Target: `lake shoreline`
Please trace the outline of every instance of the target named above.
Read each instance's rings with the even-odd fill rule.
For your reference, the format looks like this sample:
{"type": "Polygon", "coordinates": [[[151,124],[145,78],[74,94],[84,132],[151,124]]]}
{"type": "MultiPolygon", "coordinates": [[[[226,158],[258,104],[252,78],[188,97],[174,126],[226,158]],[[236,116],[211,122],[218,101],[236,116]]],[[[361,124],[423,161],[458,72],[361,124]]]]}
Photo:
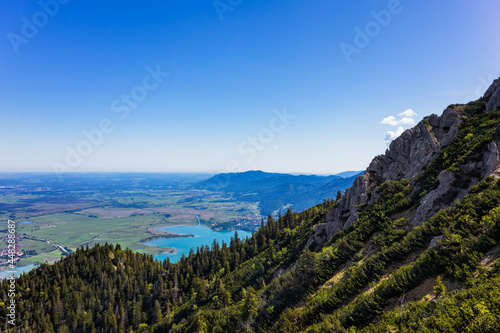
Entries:
{"type": "Polygon", "coordinates": [[[251,237],[251,233],[246,231],[240,230],[215,231],[207,226],[202,224],[198,221],[199,225],[183,225],[156,227],[155,232],[155,239],[144,244],[148,246],[160,247],[168,249],[166,252],[154,256],[156,260],[162,261],[168,257],[172,263],[176,262],[184,255],[188,256],[191,251],[203,246],[207,246],[211,247],[216,240],[222,247],[222,242],[229,244],[237,231],[241,240],[251,237]],[[167,236],[162,238],[161,234],[167,236]],[[176,234],[176,238],[171,236],[176,234]],[[174,252],[170,251],[174,248],[174,252]]]}
{"type": "Polygon", "coordinates": [[[156,229],[159,228],[170,227],[168,226],[162,226],[158,227],[152,227],[147,229],[147,232],[152,234],[153,236],[144,239],[139,242],[143,243],[155,240],[164,238],[166,239],[173,238],[194,237],[195,237],[195,235],[189,234],[183,234],[173,233],[165,231],[160,230],[156,229]]]}

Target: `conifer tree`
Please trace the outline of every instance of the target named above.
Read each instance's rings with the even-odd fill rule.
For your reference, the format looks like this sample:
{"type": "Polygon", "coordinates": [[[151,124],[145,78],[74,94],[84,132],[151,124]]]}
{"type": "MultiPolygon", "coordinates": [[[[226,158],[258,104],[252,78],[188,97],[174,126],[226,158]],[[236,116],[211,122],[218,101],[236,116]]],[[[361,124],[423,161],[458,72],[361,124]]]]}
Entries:
{"type": "Polygon", "coordinates": [[[439,275],[436,280],[436,283],[433,289],[434,293],[439,297],[444,295],[446,292],[446,288],[442,280],[442,277],[443,276],[439,275]]]}
{"type": "Polygon", "coordinates": [[[158,300],[155,300],[154,305],[154,314],[153,323],[158,323],[161,321],[162,317],[162,313],[160,304],[158,300]]]}

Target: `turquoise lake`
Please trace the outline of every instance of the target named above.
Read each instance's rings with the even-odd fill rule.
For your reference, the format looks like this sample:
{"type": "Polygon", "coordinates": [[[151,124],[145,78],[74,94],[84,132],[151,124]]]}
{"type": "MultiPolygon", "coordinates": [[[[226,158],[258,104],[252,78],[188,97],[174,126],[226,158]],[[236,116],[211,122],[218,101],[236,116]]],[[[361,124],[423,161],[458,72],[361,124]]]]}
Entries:
{"type": "MultiPolygon", "coordinates": [[[[196,237],[188,237],[166,238],[158,239],[144,243],[147,245],[162,247],[170,247],[175,249],[175,253],[166,253],[155,256],[155,259],[162,261],[168,257],[173,264],[181,258],[182,254],[188,255],[192,248],[195,252],[198,246],[199,247],[206,245],[211,246],[215,238],[220,245],[224,241],[229,245],[232,236],[233,238],[236,231],[215,231],[203,225],[179,225],[175,226],[163,227],[156,228],[157,230],[184,235],[193,235],[196,237]]],[[[243,240],[251,236],[251,232],[237,230],[239,238],[243,240]]]]}
{"type": "MultiPolygon", "coordinates": [[[[10,271],[15,271],[16,273],[15,272],[16,277],[19,277],[21,274],[26,273],[27,273],[36,267],[36,265],[32,264],[29,265],[16,267],[10,271]]],[[[5,278],[10,277],[12,273],[9,273],[8,270],[3,270],[5,271],[0,271],[0,278],[5,278]]]]}

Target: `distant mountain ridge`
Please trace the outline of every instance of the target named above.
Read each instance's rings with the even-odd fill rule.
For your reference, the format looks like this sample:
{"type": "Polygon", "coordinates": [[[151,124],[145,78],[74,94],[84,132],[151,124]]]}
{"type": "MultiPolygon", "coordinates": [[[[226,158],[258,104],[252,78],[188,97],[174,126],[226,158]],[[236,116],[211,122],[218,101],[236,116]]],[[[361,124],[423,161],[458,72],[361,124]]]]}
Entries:
{"type": "Polygon", "coordinates": [[[347,171],[336,174],[333,176],[336,176],[344,178],[350,178],[350,177],[359,175],[364,172],[362,171],[364,170],[361,170],[357,171],[347,171]]]}
{"type": "Polygon", "coordinates": [[[258,170],[238,173],[225,173],[219,174],[193,185],[194,188],[215,191],[219,191],[232,194],[239,200],[250,202],[259,202],[261,211],[263,215],[268,215],[278,211],[283,211],[290,207],[297,211],[300,211],[317,204],[326,199],[335,198],[338,190],[344,191],[351,186],[355,178],[362,172],[350,171],[344,172],[337,175],[324,176],[312,175],[296,175],[277,173],[269,173],[258,170]]]}

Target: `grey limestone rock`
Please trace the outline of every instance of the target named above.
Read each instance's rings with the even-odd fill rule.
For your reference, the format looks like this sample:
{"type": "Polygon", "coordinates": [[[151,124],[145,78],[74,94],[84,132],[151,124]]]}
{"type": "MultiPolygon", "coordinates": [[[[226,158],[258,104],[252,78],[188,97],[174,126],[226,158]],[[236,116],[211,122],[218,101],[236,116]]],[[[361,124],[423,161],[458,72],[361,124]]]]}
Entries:
{"type": "MultiPolygon", "coordinates": [[[[314,232],[305,246],[309,247],[314,244],[318,244],[355,222],[359,216],[358,211],[358,206],[375,201],[375,197],[370,198],[369,194],[375,186],[388,180],[396,180],[407,179],[411,181],[422,174],[427,166],[432,162],[442,148],[448,144],[458,134],[460,125],[463,121],[458,108],[448,107],[441,116],[432,115],[419,122],[415,127],[406,131],[393,141],[384,155],[380,155],[374,158],[364,173],[356,178],[353,184],[339,201],[337,206],[327,214],[326,222],[316,225],[314,232]]],[[[439,175],[439,184],[437,188],[425,195],[409,224],[411,228],[419,225],[431,217],[438,211],[449,206],[455,201],[466,195],[469,187],[488,175],[496,175],[500,170],[500,143],[494,141],[489,144],[488,149],[481,161],[471,162],[461,166],[459,173],[448,170],[442,171],[439,175]],[[468,176],[463,176],[477,174],[476,178],[468,176]]],[[[489,99],[486,110],[492,110],[500,106],[500,78],[495,80],[483,96],[489,99]]]]}
{"type": "Polygon", "coordinates": [[[484,95],[483,98],[489,98],[489,100],[486,106],[486,111],[488,112],[492,110],[498,109],[500,106],[500,77],[493,82],[493,83],[488,89],[484,95]]]}

